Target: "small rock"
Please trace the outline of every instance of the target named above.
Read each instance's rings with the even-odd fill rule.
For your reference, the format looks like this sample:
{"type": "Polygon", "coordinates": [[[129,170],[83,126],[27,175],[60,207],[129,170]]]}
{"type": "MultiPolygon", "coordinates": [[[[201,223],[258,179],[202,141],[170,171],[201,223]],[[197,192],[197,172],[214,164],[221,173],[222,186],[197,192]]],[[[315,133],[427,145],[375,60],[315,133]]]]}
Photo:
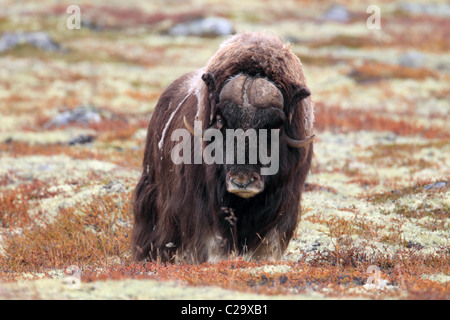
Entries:
{"type": "Polygon", "coordinates": [[[82,18],[81,23],[81,28],[85,28],[89,29],[93,31],[101,31],[106,28],[104,26],[101,22],[100,22],[86,18],[82,18]]]}
{"type": "Polygon", "coordinates": [[[401,3],[399,6],[400,10],[403,10],[410,13],[417,14],[425,14],[437,16],[450,16],[450,4],[446,3],[401,3]]]}
{"type": "Polygon", "coordinates": [[[104,189],[109,193],[122,193],[127,191],[126,188],[121,182],[115,180],[110,182],[109,183],[109,184],[102,187],[102,189],[104,189]]]}
{"type": "Polygon", "coordinates": [[[90,107],[80,106],[73,110],[63,112],[57,115],[47,122],[44,126],[47,129],[55,127],[58,127],[75,123],[86,125],[93,123],[97,123],[101,121],[101,116],[98,111],[95,107],[90,107]]]}
{"type": "Polygon", "coordinates": [[[50,165],[46,164],[42,164],[38,166],[34,169],[37,171],[48,171],[52,170],[52,167],[50,165]]]}
{"type": "Polygon", "coordinates": [[[210,37],[225,36],[230,35],[234,33],[234,28],[231,22],[227,19],[219,17],[209,17],[196,20],[190,22],[182,23],[176,25],[169,29],[168,34],[174,36],[189,36],[210,37]]]}
{"type": "Polygon", "coordinates": [[[417,250],[421,250],[425,247],[418,243],[416,243],[412,241],[407,241],[406,247],[409,248],[413,248],[417,250]]]}
{"type": "Polygon", "coordinates": [[[62,51],[60,45],[53,41],[49,35],[45,32],[17,32],[13,33],[5,32],[0,39],[0,52],[4,52],[22,44],[28,44],[45,51],[62,51]]]}
{"type": "Polygon", "coordinates": [[[68,141],[68,144],[69,146],[79,144],[85,144],[93,142],[95,139],[95,137],[90,135],[88,135],[82,134],[84,135],[80,135],[68,141]]]}
{"type": "Polygon", "coordinates": [[[423,65],[425,61],[425,57],[422,53],[415,51],[411,51],[404,54],[399,57],[399,64],[403,66],[415,68],[419,68],[424,66],[423,65]]]}
{"type": "Polygon", "coordinates": [[[331,7],[322,17],[324,20],[329,21],[342,22],[346,22],[350,21],[351,15],[347,8],[345,6],[336,4],[331,7]]]}
{"type": "Polygon", "coordinates": [[[426,185],[423,188],[426,190],[432,190],[436,189],[445,188],[447,186],[447,182],[445,181],[440,181],[442,182],[438,182],[426,185]]]}

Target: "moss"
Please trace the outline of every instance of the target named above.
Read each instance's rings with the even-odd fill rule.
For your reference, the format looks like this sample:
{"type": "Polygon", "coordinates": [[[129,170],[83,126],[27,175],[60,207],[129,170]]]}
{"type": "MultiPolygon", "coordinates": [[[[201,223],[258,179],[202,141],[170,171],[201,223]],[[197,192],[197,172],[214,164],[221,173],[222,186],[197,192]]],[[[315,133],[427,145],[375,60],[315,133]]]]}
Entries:
{"type": "MultiPolygon", "coordinates": [[[[446,192],[447,188],[442,188],[434,190],[428,190],[423,187],[431,184],[436,181],[428,180],[426,181],[418,181],[414,186],[410,186],[396,190],[388,191],[368,196],[367,200],[375,204],[383,204],[389,202],[394,202],[402,198],[410,195],[414,195],[422,193],[430,195],[437,194],[441,194],[446,192]]],[[[444,208],[442,212],[447,212],[444,208]]],[[[398,209],[400,213],[402,209],[398,209]]],[[[438,182],[442,180],[439,179],[438,182]]]]}
{"type": "Polygon", "coordinates": [[[0,53],[0,57],[5,56],[13,56],[17,58],[33,58],[45,61],[55,61],[60,60],[69,63],[89,62],[96,63],[128,63],[132,64],[134,61],[130,61],[123,57],[94,52],[80,51],[73,49],[63,49],[62,51],[58,52],[45,51],[27,44],[23,44],[15,47],[4,52],[0,53]]]}
{"type": "Polygon", "coordinates": [[[360,82],[377,81],[391,79],[409,79],[422,80],[430,77],[433,78],[437,78],[438,74],[432,71],[425,68],[417,68],[402,66],[394,65],[390,65],[382,63],[376,62],[368,63],[355,67],[349,74],[355,81],[360,82]]]}
{"type": "Polygon", "coordinates": [[[379,41],[372,37],[367,37],[347,35],[338,35],[328,39],[316,41],[309,45],[314,48],[329,46],[333,47],[338,46],[343,46],[352,48],[371,47],[375,47],[380,45],[380,41],[379,41]]]}
{"type": "Polygon", "coordinates": [[[321,131],[328,130],[340,132],[346,132],[367,130],[380,132],[389,131],[401,136],[423,136],[429,139],[439,139],[441,140],[450,138],[450,131],[445,127],[428,127],[403,118],[396,118],[390,115],[386,112],[374,112],[370,110],[342,108],[343,107],[317,103],[315,109],[315,125],[316,129],[321,131]]]}

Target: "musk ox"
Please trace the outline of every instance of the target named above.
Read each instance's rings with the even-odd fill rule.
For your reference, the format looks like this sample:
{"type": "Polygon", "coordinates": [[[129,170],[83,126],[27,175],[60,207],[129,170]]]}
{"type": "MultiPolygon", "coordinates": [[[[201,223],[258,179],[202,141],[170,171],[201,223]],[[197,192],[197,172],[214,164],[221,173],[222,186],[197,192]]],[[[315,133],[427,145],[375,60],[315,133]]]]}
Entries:
{"type": "MultiPolygon", "coordinates": [[[[235,35],[225,41],[204,68],[184,75],[172,83],[160,97],[149,124],[142,168],[142,175],[135,189],[133,197],[134,223],[132,238],[132,257],[138,261],[153,259],[166,262],[181,261],[188,263],[214,262],[232,255],[241,255],[250,259],[267,259],[280,258],[294,234],[299,216],[301,194],[311,162],[313,151],[313,107],[300,60],[276,35],[263,33],[246,32],[235,35]],[[190,162],[175,163],[172,156],[173,150],[177,144],[172,135],[177,129],[189,129],[188,133],[193,139],[183,151],[183,157],[191,155],[195,148],[195,137],[211,129],[221,132],[229,130],[267,129],[279,138],[276,150],[269,146],[267,152],[278,156],[276,173],[263,175],[261,170],[268,165],[259,160],[250,164],[246,155],[244,163],[224,161],[220,163],[190,162]],[[201,122],[201,127],[193,125],[201,122]]],[[[200,139],[200,149],[205,149],[215,139],[200,139]]],[[[247,139],[243,145],[245,150],[249,151],[251,142],[247,139]]],[[[223,154],[224,159],[232,150],[227,149],[223,154]]]]}

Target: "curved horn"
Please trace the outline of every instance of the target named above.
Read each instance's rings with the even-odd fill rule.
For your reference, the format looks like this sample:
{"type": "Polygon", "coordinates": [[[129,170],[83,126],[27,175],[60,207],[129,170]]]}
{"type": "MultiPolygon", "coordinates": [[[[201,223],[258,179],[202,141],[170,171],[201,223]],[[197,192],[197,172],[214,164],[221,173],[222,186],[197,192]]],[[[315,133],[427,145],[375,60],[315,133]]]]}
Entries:
{"type": "Polygon", "coordinates": [[[313,135],[303,140],[295,140],[287,136],[283,136],[285,140],[289,147],[294,148],[300,148],[304,147],[309,146],[310,143],[315,139],[315,135],[313,135]]]}
{"type": "Polygon", "coordinates": [[[187,130],[193,135],[197,137],[202,138],[204,132],[202,131],[197,131],[192,127],[188,121],[187,122],[186,116],[183,116],[183,118],[184,124],[187,130]]]}

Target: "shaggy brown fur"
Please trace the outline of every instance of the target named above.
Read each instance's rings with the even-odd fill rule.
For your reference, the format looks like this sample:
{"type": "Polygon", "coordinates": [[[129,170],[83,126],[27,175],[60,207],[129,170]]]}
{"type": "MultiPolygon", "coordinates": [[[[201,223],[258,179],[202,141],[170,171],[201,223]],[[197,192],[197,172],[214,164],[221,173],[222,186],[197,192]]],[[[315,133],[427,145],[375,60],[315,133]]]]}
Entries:
{"type": "Polygon", "coordinates": [[[148,258],[169,261],[181,260],[190,263],[198,263],[226,258],[231,253],[248,255],[253,258],[277,258],[282,255],[294,233],[299,215],[301,194],[310,165],[313,151],[313,147],[296,149],[281,143],[279,151],[280,164],[278,174],[264,177],[264,191],[249,199],[244,199],[226,191],[227,168],[223,165],[189,164],[175,165],[171,159],[171,150],[177,143],[170,140],[171,134],[175,129],[184,128],[183,116],[191,123],[196,119],[201,120],[205,129],[215,124],[217,114],[225,107],[219,98],[222,89],[228,80],[241,74],[257,79],[262,78],[274,84],[283,96],[285,118],[290,120],[284,122],[279,135],[287,135],[295,139],[304,139],[312,134],[313,120],[313,108],[300,61],[278,37],[262,33],[243,33],[232,37],[223,43],[219,49],[204,68],[182,76],[170,85],[160,98],[149,125],[143,163],[142,175],[135,189],[133,201],[135,219],[132,240],[132,250],[134,259],[139,261],[148,258]]]}

